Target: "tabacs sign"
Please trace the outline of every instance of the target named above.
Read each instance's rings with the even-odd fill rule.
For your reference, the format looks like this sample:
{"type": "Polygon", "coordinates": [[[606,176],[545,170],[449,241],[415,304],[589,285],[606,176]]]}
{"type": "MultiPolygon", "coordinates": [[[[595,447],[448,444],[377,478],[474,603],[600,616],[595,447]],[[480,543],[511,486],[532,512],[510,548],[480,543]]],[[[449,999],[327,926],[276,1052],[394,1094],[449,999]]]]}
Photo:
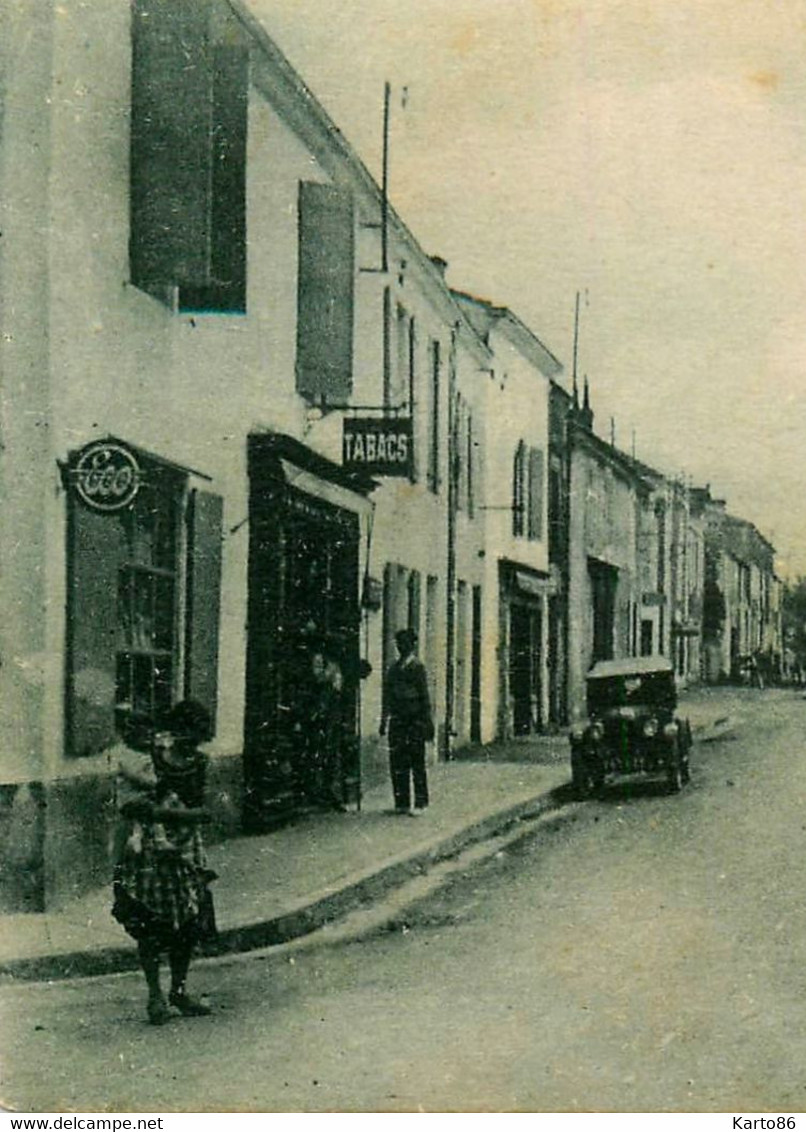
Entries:
{"type": "Polygon", "coordinates": [[[346,417],[343,422],[343,466],[347,469],[365,472],[372,475],[411,478],[413,467],[413,431],[411,418],[384,418],[346,417]]]}

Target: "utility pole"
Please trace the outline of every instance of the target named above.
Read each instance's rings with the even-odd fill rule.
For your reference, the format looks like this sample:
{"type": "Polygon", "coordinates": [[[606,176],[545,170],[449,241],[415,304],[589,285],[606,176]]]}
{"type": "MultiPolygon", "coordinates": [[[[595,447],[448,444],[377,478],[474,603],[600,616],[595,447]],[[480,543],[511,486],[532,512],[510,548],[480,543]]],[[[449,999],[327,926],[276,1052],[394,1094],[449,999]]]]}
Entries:
{"type": "Polygon", "coordinates": [[[572,370],[573,380],[573,392],[574,406],[578,408],[578,378],[577,371],[578,349],[579,327],[580,301],[580,292],[576,291],[573,348],[573,366],[572,370]]]}
{"type": "Polygon", "coordinates": [[[381,268],[383,273],[388,273],[388,201],[389,179],[389,141],[391,85],[387,80],[384,85],[382,164],[381,236],[381,268]]]}
{"type": "Polygon", "coordinates": [[[454,727],[455,694],[456,604],[456,552],[458,447],[456,430],[457,352],[458,324],[452,328],[449,361],[448,405],[447,435],[448,439],[447,557],[446,574],[446,655],[445,716],[443,742],[443,757],[447,762],[452,756],[452,740],[454,727]]]}

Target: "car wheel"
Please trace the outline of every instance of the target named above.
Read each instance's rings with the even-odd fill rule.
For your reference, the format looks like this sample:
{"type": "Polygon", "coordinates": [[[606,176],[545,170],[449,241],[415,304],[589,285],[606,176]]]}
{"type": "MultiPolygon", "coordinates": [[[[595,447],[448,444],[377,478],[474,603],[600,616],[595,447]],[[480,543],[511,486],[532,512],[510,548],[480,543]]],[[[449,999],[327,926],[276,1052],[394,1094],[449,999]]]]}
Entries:
{"type": "Polygon", "coordinates": [[[675,738],[671,748],[667,765],[667,784],[670,793],[679,793],[684,782],[684,764],[680,752],[678,741],[675,738]]]}

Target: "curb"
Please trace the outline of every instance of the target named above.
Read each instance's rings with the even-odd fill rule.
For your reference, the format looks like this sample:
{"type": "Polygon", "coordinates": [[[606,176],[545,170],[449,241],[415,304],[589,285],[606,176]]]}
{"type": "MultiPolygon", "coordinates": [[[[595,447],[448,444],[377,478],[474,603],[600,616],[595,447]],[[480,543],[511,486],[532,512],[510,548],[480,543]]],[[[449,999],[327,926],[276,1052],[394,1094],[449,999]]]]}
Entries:
{"type": "MultiPolygon", "coordinates": [[[[377,900],[387,892],[439,862],[454,856],[470,846],[499,834],[519,821],[535,818],[548,811],[561,808],[569,799],[568,785],[561,785],[480,819],[407,857],[395,859],[345,882],[340,888],[304,898],[299,905],[270,918],[243,925],[220,929],[215,945],[204,949],[200,954],[207,959],[286,943],[309,934],[363,905],[377,900]]],[[[37,982],[101,976],[140,969],[134,946],[114,947],[14,959],[0,962],[0,980],[37,982]]]]}

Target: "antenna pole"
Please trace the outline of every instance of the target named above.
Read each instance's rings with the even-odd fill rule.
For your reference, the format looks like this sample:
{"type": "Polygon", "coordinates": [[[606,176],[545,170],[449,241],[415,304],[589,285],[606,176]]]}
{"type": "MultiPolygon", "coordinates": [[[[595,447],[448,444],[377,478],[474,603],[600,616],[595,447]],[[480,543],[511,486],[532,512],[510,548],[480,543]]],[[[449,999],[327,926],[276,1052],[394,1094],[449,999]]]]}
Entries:
{"type": "Polygon", "coordinates": [[[381,215],[382,265],[382,269],[384,273],[388,272],[388,197],[389,175],[389,136],[391,87],[387,80],[384,85],[383,128],[382,161],[382,190],[381,215]]]}
{"type": "Polygon", "coordinates": [[[580,301],[580,293],[577,289],[575,304],[574,334],[573,343],[573,389],[575,401],[578,401],[578,380],[577,369],[578,349],[579,327],[580,301]]]}

